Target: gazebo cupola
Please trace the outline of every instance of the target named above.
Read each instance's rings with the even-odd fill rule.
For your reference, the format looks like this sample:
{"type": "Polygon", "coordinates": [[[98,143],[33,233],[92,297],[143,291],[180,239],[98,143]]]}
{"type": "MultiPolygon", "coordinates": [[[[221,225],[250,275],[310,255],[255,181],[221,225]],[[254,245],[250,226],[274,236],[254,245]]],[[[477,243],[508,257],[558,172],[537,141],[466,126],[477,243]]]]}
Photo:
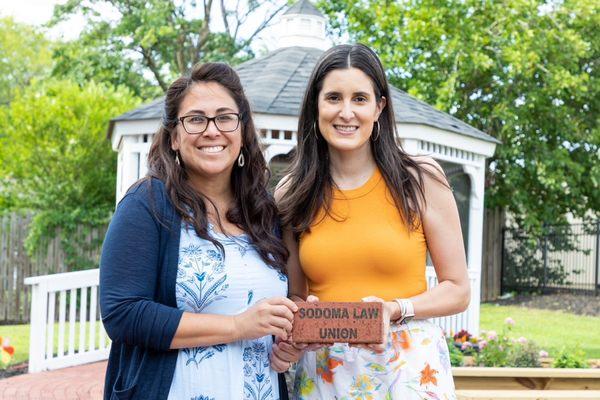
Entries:
{"type": "Polygon", "coordinates": [[[279,24],[280,30],[277,48],[281,48],[297,46],[304,47],[311,47],[326,50],[329,46],[326,36],[326,19],[320,11],[308,0],[301,0],[289,8],[282,16],[279,24]]]}

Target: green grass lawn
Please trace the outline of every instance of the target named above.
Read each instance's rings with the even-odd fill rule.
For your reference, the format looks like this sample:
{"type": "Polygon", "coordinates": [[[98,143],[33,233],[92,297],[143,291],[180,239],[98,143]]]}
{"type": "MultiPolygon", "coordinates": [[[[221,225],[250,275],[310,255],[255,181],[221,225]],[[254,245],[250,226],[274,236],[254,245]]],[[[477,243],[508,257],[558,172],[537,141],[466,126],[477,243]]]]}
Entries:
{"type": "MultiPolygon", "coordinates": [[[[12,364],[17,364],[28,360],[29,352],[29,342],[30,324],[24,325],[0,325],[0,336],[8,338],[10,340],[10,344],[15,348],[15,352],[12,364]]],[[[75,350],[77,353],[79,346],[79,325],[78,321],[75,325],[75,350]]],[[[58,324],[54,324],[54,351],[57,352],[58,342],[58,324]]],[[[65,322],[65,351],[68,351],[69,324],[65,322]]],[[[99,346],[99,323],[96,323],[96,345],[99,346]]],[[[89,340],[89,333],[90,329],[88,324],[86,327],[86,350],[89,340]]],[[[107,343],[109,340],[107,337],[107,343]]]]}
{"type": "Polygon", "coordinates": [[[493,330],[500,332],[505,325],[504,320],[510,316],[516,323],[511,329],[510,337],[517,338],[521,336],[534,341],[552,357],[564,346],[571,347],[578,345],[586,352],[588,358],[600,359],[600,317],[581,316],[557,311],[542,310],[513,306],[498,306],[491,304],[481,304],[480,326],[482,330],[493,330]]]}

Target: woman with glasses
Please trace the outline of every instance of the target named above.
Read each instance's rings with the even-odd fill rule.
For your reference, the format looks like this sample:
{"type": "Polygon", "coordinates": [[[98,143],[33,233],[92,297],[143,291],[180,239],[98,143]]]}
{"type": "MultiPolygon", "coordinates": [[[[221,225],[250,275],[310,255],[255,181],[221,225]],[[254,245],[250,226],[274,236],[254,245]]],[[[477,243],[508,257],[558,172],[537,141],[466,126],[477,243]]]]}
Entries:
{"type": "Polygon", "coordinates": [[[258,144],[248,102],[236,73],[226,64],[208,63],[193,68],[190,75],[178,79],[167,89],[162,125],[155,136],[148,158],[148,175],[132,187],[118,205],[105,239],[100,266],[100,298],[103,323],[112,342],[106,377],[105,399],[278,399],[287,395],[285,385],[269,363],[273,335],[282,340],[288,339],[295,304],[287,298],[287,280],[284,269],[288,254],[279,234],[276,206],[266,190],[267,168],[258,144]]]}
{"type": "Polygon", "coordinates": [[[294,394],[299,399],[455,399],[447,345],[441,329],[425,319],[458,313],[466,309],[471,297],[457,207],[440,166],[430,157],[413,157],[403,151],[396,133],[391,94],[382,65],[375,53],[365,45],[343,45],[334,47],[323,54],[311,75],[302,106],[299,122],[297,151],[288,175],[280,183],[275,195],[281,213],[285,239],[290,251],[288,270],[290,281],[290,295],[312,301],[383,301],[384,344],[358,347],[341,343],[302,353],[290,343],[277,344],[272,355],[274,365],[282,368],[302,355],[296,371],[294,394]],[[440,284],[428,291],[425,273],[427,252],[430,253],[440,284]]]}

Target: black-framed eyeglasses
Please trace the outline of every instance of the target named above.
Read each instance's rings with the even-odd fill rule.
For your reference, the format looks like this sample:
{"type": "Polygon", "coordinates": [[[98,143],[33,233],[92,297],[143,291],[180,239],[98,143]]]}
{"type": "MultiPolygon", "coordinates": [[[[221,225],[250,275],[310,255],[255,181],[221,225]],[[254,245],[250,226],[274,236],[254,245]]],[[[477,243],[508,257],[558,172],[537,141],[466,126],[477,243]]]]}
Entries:
{"type": "Polygon", "coordinates": [[[218,130],[222,132],[231,132],[236,130],[239,126],[241,115],[236,113],[226,113],[210,117],[202,115],[189,115],[177,118],[182,124],[185,131],[189,134],[200,134],[206,131],[210,122],[213,122],[218,130]]]}

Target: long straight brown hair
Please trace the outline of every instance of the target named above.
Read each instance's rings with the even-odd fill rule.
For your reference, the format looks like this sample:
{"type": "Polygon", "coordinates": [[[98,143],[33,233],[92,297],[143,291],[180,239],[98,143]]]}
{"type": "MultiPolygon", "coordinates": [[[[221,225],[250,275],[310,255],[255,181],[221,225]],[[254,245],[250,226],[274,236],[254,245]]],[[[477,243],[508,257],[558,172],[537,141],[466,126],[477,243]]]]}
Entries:
{"type": "Polygon", "coordinates": [[[377,55],[367,46],[360,44],[335,46],[324,53],[318,61],[311,75],[304,97],[299,118],[297,151],[287,172],[283,186],[285,193],[278,204],[283,224],[292,230],[297,237],[304,232],[309,230],[319,210],[324,209],[327,214],[331,215],[330,206],[334,184],[330,171],[328,145],[318,130],[318,97],[327,74],[334,70],[356,68],[365,73],[372,81],[377,103],[385,96],[386,104],[378,118],[379,132],[374,124],[374,132],[370,138],[370,147],[376,163],[391,193],[402,219],[413,230],[419,227],[425,203],[425,197],[423,185],[424,173],[446,186],[447,184],[429,170],[423,167],[423,164],[433,165],[424,161],[418,161],[410,157],[403,151],[397,134],[391,96],[384,69],[377,55]]]}
{"type": "Polygon", "coordinates": [[[278,234],[279,222],[277,211],[273,198],[269,195],[266,188],[269,177],[269,172],[258,142],[249,103],[237,74],[229,65],[222,63],[207,63],[194,66],[189,75],[180,77],[171,84],[166,93],[162,123],[152,143],[148,158],[148,178],[154,177],[164,182],[171,202],[182,220],[194,228],[198,236],[211,242],[224,253],[223,245],[208,233],[208,221],[205,201],[211,200],[193,188],[188,179],[188,175],[184,164],[176,162],[176,152],[172,150],[171,143],[174,138],[180,104],[193,85],[200,82],[216,82],[225,88],[235,101],[241,116],[242,151],[245,159],[245,164],[242,168],[235,163],[231,177],[231,185],[236,205],[226,213],[226,218],[248,234],[261,257],[266,263],[284,272],[288,254],[284,244],[278,234]]]}

